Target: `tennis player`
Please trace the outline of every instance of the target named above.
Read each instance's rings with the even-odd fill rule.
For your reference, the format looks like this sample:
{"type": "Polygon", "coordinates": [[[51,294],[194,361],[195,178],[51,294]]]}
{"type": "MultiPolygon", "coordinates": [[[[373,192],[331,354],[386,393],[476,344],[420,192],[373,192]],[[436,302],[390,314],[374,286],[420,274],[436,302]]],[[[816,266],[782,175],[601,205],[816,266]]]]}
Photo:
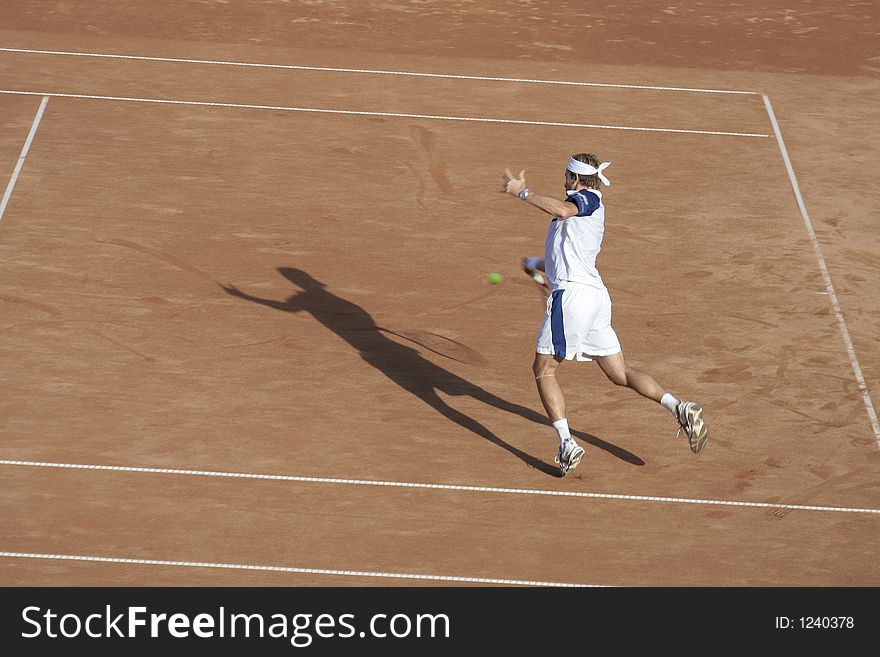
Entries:
{"type": "Polygon", "coordinates": [[[611,186],[604,172],[611,162],[601,162],[593,153],[579,153],[571,157],[565,172],[566,199],[560,200],[532,192],[527,185],[524,170],[516,178],[508,168],[502,178],[503,192],[512,195],[552,216],[546,239],[544,259],[528,258],[523,260],[523,268],[538,281],[549,286],[546,315],[539,331],[533,368],[540,399],[558,435],[560,444],[556,459],[563,476],[578,465],[585,451],[572,437],[566,416],[565,396],[556,378],[556,371],[563,360],[595,361],[613,384],[626,387],[660,404],[672,413],[687,436],[692,452],[699,453],[708,441],[708,428],[704,421],[702,408],[694,402],[681,401],[661,387],[650,374],[627,365],[616,334],[611,325],[611,302],[609,294],[596,267],[596,258],[600,250],[604,232],[605,209],[598,183],[611,186]]]}

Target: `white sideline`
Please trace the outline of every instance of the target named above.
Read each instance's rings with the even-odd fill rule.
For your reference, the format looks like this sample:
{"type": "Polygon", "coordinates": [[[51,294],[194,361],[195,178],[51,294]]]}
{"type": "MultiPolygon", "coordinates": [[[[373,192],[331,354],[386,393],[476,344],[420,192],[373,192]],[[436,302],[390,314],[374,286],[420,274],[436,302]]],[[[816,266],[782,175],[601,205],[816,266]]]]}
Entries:
{"type": "Polygon", "coordinates": [[[812,244],[825,287],[831,303],[849,358],[851,366],[863,400],[878,447],[880,447],[880,424],[875,410],[851,339],[846,324],[825,260],[802,196],[779,125],[768,96],[763,94],[764,104],[773,128],[776,138],[791,184],[792,188],[806,228],[808,236],[812,244]]]}
{"type": "Polygon", "coordinates": [[[583,584],[506,579],[403,573],[319,569],[313,568],[261,565],[161,560],[99,556],[10,552],[0,550],[0,557],[24,559],[39,559],[139,565],[260,571],[302,574],[376,578],[401,579],[458,583],[489,584],[512,586],[562,587],[599,588],[605,585],[583,584]]]}
{"type": "Polygon", "coordinates": [[[36,114],[12,175],[0,203],[0,222],[2,222],[3,216],[28,153],[35,136],[49,98],[48,96],[44,95],[36,114]]]}
{"type": "Polygon", "coordinates": [[[717,506],[727,506],[795,511],[818,511],[843,513],[880,514],[880,509],[806,505],[683,498],[539,489],[529,489],[407,482],[285,475],[142,467],[11,460],[0,460],[0,465],[115,472],[233,478],[238,479],[254,479],[311,483],[399,488],[504,494],[550,496],[647,502],[717,506]]]}
{"type": "Polygon", "coordinates": [[[183,63],[307,71],[402,76],[470,80],[592,87],[598,87],[645,90],[750,95],[758,95],[753,91],[744,91],[675,87],[599,83],[538,79],[480,76],[371,69],[360,69],[239,62],[231,61],[130,55],[106,53],[93,53],[10,48],[0,48],[2,52],[64,56],[179,63],[183,63]]]}
{"type": "Polygon", "coordinates": [[[0,90],[0,94],[19,95],[34,95],[64,98],[125,102],[232,108],[347,115],[411,118],[468,122],[584,128],[652,132],[768,138],[769,134],[694,130],[663,128],[589,124],[565,122],[535,121],[497,118],[450,116],[386,112],[302,107],[262,105],[167,99],[144,98],[98,95],[61,93],[15,90],[0,90]]]}

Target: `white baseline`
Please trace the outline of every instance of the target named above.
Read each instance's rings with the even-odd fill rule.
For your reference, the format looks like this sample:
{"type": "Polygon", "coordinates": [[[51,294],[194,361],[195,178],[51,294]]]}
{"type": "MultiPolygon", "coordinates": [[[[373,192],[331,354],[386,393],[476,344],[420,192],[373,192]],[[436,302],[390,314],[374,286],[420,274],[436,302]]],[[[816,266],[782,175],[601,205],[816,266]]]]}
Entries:
{"type": "Polygon", "coordinates": [[[563,127],[602,129],[651,132],[767,138],[767,134],[643,127],[523,120],[496,118],[450,116],[336,109],[229,103],[202,101],[144,98],[81,94],[60,93],[14,90],[0,90],[0,94],[51,96],[51,97],[125,102],[232,108],[349,115],[392,117],[426,119],[452,121],[563,127]]]}
{"type": "Polygon", "coordinates": [[[387,70],[307,66],[240,62],[230,61],[131,55],[107,53],[93,53],[10,48],[0,48],[2,52],[78,57],[100,58],[208,65],[278,69],[289,70],[418,77],[468,80],[593,87],[599,87],[642,90],[750,95],[758,95],[753,91],[745,91],[619,84],[537,79],[480,76],[387,70]]]}
{"type": "Polygon", "coordinates": [[[125,466],[10,460],[0,460],[0,465],[62,469],[134,473],[269,480],[324,484],[382,487],[501,494],[551,496],[614,500],[620,501],[738,507],[798,511],[814,511],[880,515],[880,509],[736,501],[586,492],[459,485],[349,479],[339,478],[232,472],[125,466]]]}

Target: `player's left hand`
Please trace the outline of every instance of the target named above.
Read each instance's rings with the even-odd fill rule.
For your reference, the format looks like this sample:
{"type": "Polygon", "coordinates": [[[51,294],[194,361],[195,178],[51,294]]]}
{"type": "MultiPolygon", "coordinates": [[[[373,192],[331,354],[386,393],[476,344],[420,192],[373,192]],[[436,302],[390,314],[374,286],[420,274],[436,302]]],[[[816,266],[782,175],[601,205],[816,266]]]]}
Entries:
{"type": "Polygon", "coordinates": [[[524,189],[526,188],[525,170],[521,171],[518,178],[516,179],[508,167],[502,177],[503,192],[516,196],[524,189]]]}

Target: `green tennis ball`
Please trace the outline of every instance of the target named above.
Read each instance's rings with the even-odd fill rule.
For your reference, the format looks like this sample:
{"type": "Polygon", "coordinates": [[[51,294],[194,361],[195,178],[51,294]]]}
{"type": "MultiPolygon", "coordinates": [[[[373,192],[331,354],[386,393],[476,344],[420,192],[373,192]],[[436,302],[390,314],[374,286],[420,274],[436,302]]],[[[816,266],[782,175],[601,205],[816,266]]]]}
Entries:
{"type": "Polygon", "coordinates": [[[488,275],[488,283],[492,285],[496,285],[502,282],[503,278],[502,275],[496,272],[493,272],[488,275]]]}

